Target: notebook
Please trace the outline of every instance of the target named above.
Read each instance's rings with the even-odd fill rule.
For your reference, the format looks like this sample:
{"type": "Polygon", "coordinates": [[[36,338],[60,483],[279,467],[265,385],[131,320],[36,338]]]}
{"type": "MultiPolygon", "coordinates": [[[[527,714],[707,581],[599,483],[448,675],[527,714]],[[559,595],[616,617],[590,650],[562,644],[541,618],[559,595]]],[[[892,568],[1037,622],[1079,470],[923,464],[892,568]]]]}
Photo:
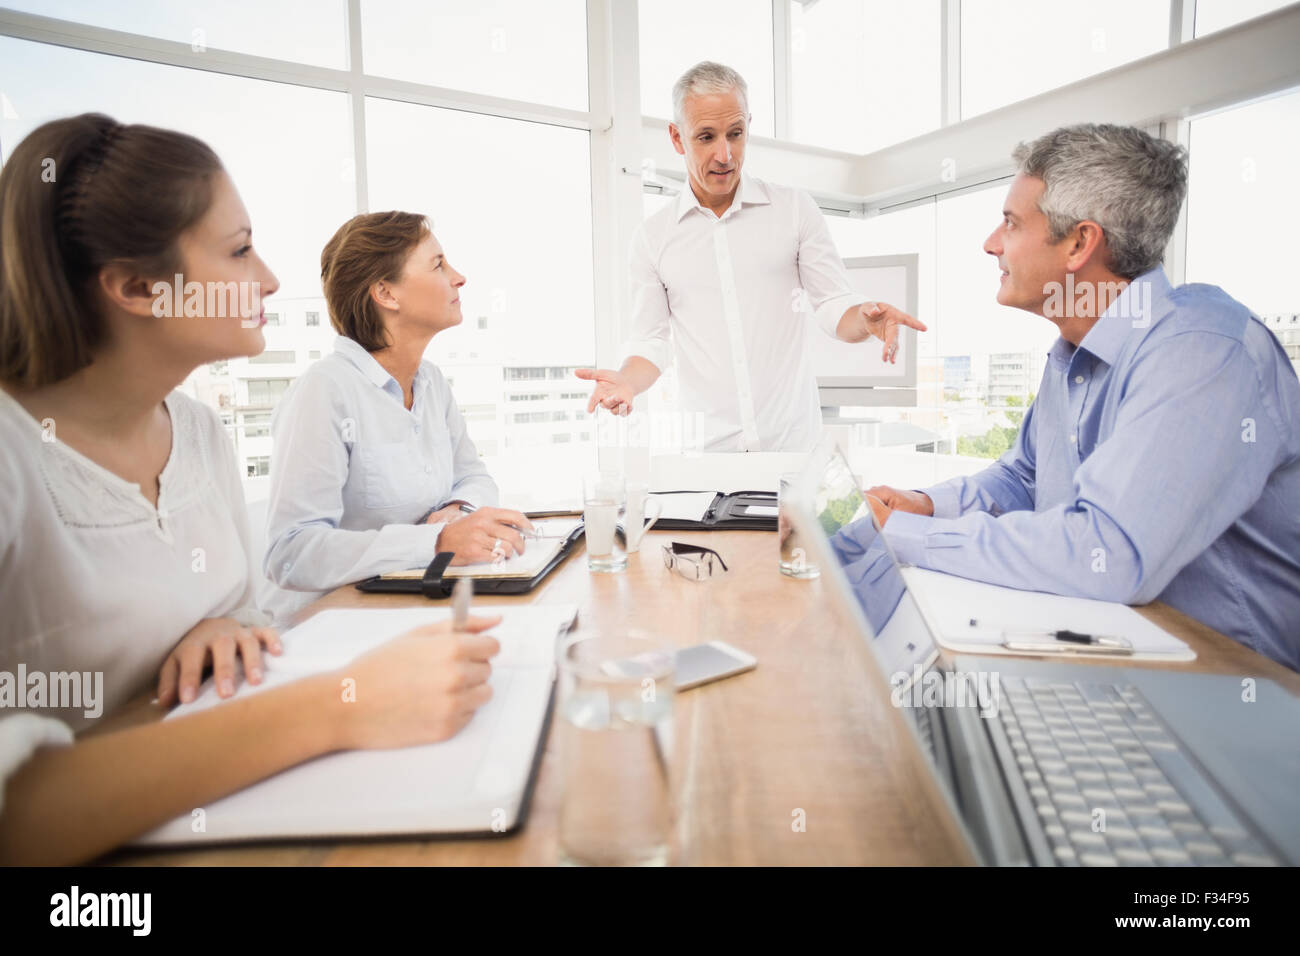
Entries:
{"type": "Polygon", "coordinates": [[[1001,646],[1008,633],[1036,633],[1065,629],[1081,632],[1122,637],[1132,644],[1134,653],[1122,655],[1129,660],[1192,661],[1197,655],[1187,644],[1124,604],[1007,588],[916,567],[903,568],[904,578],[941,646],[949,650],[980,654],[1008,654],[1017,652],[1001,646]]]}
{"type": "MultiPolygon", "coordinates": [[[[442,573],[442,578],[470,577],[477,578],[534,578],[563,549],[573,532],[583,525],[582,517],[533,521],[534,530],[543,537],[539,539],[525,539],[525,552],[494,562],[482,562],[459,566],[448,566],[442,573]]],[[[380,576],[385,580],[421,580],[426,572],[424,568],[390,572],[380,576]]]]}
{"type": "MultiPolygon", "coordinates": [[[[201,808],[202,818],[189,812],[143,836],[135,844],[146,846],[262,840],[410,834],[492,835],[513,831],[524,820],[549,717],[557,636],[571,626],[577,611],[572,603],[490,609],[504,618],[492,632],[502,646],[492,665],[493,696],[455,737],[439,743],[394,750],[348,751],[327,755],[292,768],[201,808]]],[[[385,610],[345,609],[323,611],[282,635],[283,655],[265,657],[265,681],[258,687],[241,682],[234,698],[260,693],[299,678],[345,666],[350,660],[411,628],[449,618],[449,608],[420,608],[385,610]]],[[[194,702],[174,708],[167,720],[224,704],[209,679],[194,702]]]]}

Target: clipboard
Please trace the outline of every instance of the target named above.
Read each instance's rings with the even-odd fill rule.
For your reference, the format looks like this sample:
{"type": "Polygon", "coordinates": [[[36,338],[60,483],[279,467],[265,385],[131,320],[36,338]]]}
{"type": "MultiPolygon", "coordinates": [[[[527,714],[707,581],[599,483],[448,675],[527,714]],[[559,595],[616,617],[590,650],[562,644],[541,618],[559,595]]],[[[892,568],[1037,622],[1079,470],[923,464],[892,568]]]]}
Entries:
{"type": "MultiPolygon", "coordinates": [[[[779,498],[776,492],[747,490],[734,492],[729,494],[717,493],[699,520],[676,518],[660,518],[655,525],[656,530],[737,530],[778,531],[777,507],[779,498]],[[750,514],[751,509],[762,512],[750,514]]],[[[669,492],[655,492],[654,495],[665,494],[699,494],[708,492],[694,491],[673,491],[669,492]]]]}
{"type": "MultiPolygon", "coordinates": [[[[403,572],[373,576],[357,583],[355,589],[367,593],[417,594],[435,600],[449,597],[456,581],[467,575],[450,575],[446,572],[455,556],[454,552],[439,552],[421,575],[403,572]]],[[[580,522],[568,535],[561,546],[542,568],[530,577],[504,577],[472,576],[475,594],[516,595],[530,592],[572,553],[578,541],[583,537],[584,527],[580,522]]]]}

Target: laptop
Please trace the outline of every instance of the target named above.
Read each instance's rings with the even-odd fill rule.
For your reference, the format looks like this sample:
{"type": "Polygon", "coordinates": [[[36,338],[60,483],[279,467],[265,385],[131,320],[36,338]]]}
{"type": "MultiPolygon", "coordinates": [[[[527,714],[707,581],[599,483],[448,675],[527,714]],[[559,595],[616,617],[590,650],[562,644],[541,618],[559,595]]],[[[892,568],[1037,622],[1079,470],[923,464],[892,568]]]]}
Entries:
{"type": "Polygon", "coordinates": [[[1000,657],[956,656],[947,664],[843,454],[828,440],[813,453],[801,475],[788,514],[809,560],[818,564],[830,594],[866,646],[877,693],[889,695],[909,753],[956,816],[971,853],[981,862],[994,865],[1246,865],[1300,865],[1300,751],[1294,736],[1300,721],[1300,699],[1267,679],[1000,657]]]}

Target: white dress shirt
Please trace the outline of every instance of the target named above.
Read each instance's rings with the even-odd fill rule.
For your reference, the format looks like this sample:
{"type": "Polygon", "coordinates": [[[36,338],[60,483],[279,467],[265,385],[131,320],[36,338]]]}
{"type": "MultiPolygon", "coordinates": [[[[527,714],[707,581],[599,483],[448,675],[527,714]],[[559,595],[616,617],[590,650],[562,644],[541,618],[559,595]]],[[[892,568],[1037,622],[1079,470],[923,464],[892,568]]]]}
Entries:
{"type": "Polygon", "coordinates": [[[261,603],[282,626],[292,614],[332,588],[389,571],[426,566],[436,555],[438,537],[445,524],[414,524],[431,509],[460,498],[476,506],[496,505],[499,492],[471,440],[445,377],[430,361],[421,362],[413,383],[413,408],[406,410],[400,384],[363,348],[350,338],[340,336],[332,353],[312,365],[285,393],[272,418],[273,454],[264,570],[269,579],[261,603]]]}
{"type": "Polygon", "coordinates": [[[0,786],[40,745],[69,742],[71,733],[118,709],[133,696],[155,685],[163,659],[189,630],[206,618],[231,617],[246,625],[269,623],[253,606],[256,580],[246,510],[232,443],[214,412],[177,391],[164,399],[172,427],[172,447],[161,475],[156,508],[138,487],[57,440],[57,421],[52,434],[0,388],[0,527],[0,668],[15,685],[20,665],[27,673],[28,692],[22,702],[5,700],[0,713],[0,786]],[[102,695],[88,717],[85,706],[73,706],[24,708],[18,704],[40,704],[31,693],[33,674],[50,672],[102,674],[102,695]]]}
{"type": "Polygon", "coordinates": [[[731,206],[719,217],[698,203],[688,182],[675,204],[646,219],[631,242],[630,274],[633,299],[632,338],[624,354],[644,357],[662,371],[676,358],[682,403],[695,417],[696,443],[706,451],[799,451],[814,448],[822,425],[816,385],[805,343],[808,326],[798,290],[806,292],[820,327],[833,338],[843,312],[864,300],[852,288],[821,213],[810,196],[802,191],[744,175],[731,206]]]}

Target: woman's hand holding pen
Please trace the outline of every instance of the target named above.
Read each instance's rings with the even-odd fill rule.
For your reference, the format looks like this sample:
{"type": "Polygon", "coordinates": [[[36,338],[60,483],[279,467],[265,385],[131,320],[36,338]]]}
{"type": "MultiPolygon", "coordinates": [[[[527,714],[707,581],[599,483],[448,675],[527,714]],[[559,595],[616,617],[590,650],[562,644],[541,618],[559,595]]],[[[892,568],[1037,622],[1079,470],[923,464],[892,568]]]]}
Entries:
{"type": "Polygon", "coordinates": [[[334,673],[321,687],[329,689],[337,749],[376,749],[404,747],[443,741],[455,735],[492,696],[490,659],[501,649],[497,639],[484,632],[500,623],[501,617],[470,616],[461,630],[454,630],[452,620],[416,628],[368,652],[334,673]]]}
{"type": "Polygon", "coordinates": [[[531,532],[534,526],[523,513],[508,509],[483,507],[463,516],[445,526],[438,538],[437,547],[439,551],[453,551],[456,556],[451,563],[455,566],[492,561],[502,554],[507,558],[525,552],[525,542],[522,532],[531,532]]]}

